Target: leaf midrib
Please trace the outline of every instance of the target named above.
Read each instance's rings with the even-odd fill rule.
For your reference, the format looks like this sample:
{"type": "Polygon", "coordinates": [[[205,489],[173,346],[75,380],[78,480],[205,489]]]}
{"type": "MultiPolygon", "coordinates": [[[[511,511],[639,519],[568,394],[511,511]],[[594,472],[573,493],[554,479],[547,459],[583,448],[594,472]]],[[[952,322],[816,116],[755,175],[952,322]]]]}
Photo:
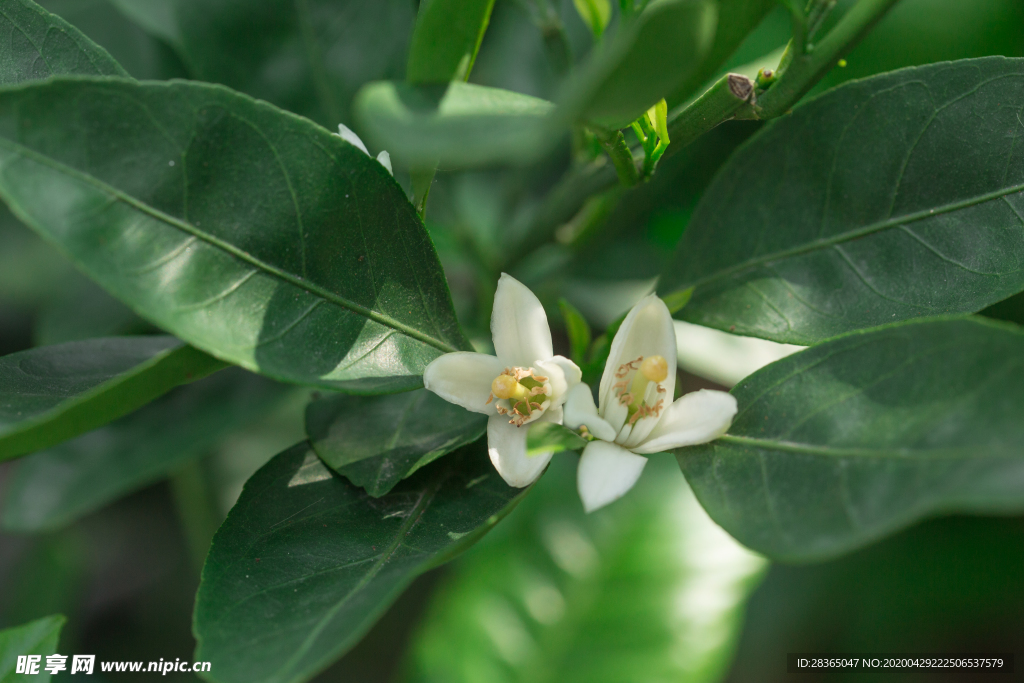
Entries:
{"type": "Polygon", "coordinates": [[[1011,456],[1001,454],[989,455],[989,449],[974,447],[937,449],[891,448],[857,448],[839,447],[780,440],[766,439],[728,434],[718,438],[717,442],[723,442],[741,447],[767,449],[791,453],[836,458],[893,458],[929,460],[934,459],[1007,459],[1011,456]]]}
{"type": "Polygon", "coordinates": [[[68,166],[7,139],[0,139],[0,144],[14,153],[33,160],[58,172],[86,183],[111,196],[115,199],[151,217],[197,238],[272,276],[332,303],[447,353],[460,350],[451,345],[413,328],[385,314],[377,312],[300,277],[295,276],[279,268],[261,260],[225,241],[198,229],[191,224],[171,216],[140,201],[88,174],[68,166]]]}
{"type": "Polygon", "coordinates": [[[819,238],[798,246],[759,256],[725,268],[705,277],[674,287],[673,291],[683,290],[692,287],[699,287],[760,265],[824,249],[879,232],[973,206],[1019,192],[1024,191],[1024,183],[1021,183],[931,209],[926,209],[867,225],[858,229],[843,232],[828,238],[819,238]]]}
{"type": "Polygon", "coordinates": [[[420,520],[423,514],[432,502],[443,484],[443,479],[434,482],[432,486],[423,493],[395,534],[391,543],[385,548],[376,561],[364,575],[319,621],[297,648],[293,656],[286,661],[277,671],[282,680],[295,681],[294,668],[310,650],[319,636],[329,623],[351,598],[371,582],[397,551],[407,535],[420,520]],[[292,678],[286,677],[292,672],[292,678]]]}

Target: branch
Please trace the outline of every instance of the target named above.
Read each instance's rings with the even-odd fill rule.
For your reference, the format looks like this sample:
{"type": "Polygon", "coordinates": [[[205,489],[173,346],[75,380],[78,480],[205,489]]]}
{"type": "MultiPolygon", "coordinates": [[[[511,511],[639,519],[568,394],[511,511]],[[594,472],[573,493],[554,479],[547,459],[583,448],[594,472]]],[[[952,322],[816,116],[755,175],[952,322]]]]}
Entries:
{"type": "Polygon", "coordinates": [[[757,119],[770,119],[784,114],[823,77],[839,60],[842,56],[868,32],[898,0],[859,0],[842,18],[836,26],[809,52],[790,49],[792,59],[781,72],[771,87],[760,96],[755,109],[757,119]]]}
{"type": "MultiPolygon", "coordinates": [[[[784,114],[834,66],[846,51],[852,48],[898,0],[859,0],[812,51],[797,55],[791,45],[788,51],[792,56],[784,71],[766,80],[772,84],[760,94],[747,77],[729,73],[691,104],[671,114],[668,126],[671,142],[664,156],[675,154],[718,125],[732,119],[770,119],[784,114]]],[[[591,196],[615,186],[618,181],[616,168],[603,157],[569,171],[546,198],[527,229],[523,239],[505,259],[505,266],[509,267],[527,254],[551,240],[559,226],[571,220],[591,196]]],[[[621,148],[617,150],[620,165],[625,163],[625,156],[621,148]]]]}
{"type": "Polygon", "coordinates": [[[736,118],[750,118],[752,111],[751,107],[755,101],[754,84],[748,77],[738,74],[726,74],[702,95],[671,118],[668,125],[669,135],[672,142],[666,152],[666,156],[678,151],[723,122],[736,118]]]}

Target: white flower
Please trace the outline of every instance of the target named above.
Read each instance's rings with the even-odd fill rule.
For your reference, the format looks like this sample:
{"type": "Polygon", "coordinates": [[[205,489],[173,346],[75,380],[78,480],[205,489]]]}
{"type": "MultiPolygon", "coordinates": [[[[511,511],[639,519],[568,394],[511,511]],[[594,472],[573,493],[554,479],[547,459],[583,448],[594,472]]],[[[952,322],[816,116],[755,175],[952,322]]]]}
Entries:
{"type": "Polygon", "coordinates": [[[647,461],[644,455],[711,441],[725,433],[737,411],[736,399],[726,392],[702,390],[685,395],[672,403],[676,374],[676,340],[672,318],[665,304],[656,295],[649,295],[636,304],[624,320],[614,338],[599,388],[599,410],[588,385],[581,384],[571,389],[564,408],[564,424],[573,429],[584,427],[595,439],[585,448],[578,467],[578,490],[586,511],[591,512],[621,497],[636,483],[647,461]]]}
{"type": "MultiPolygon", "coordinates": [[[[338,136],[356,147],[369,156],[370,155],[365,145],[356,133],[343,124],[339,123],[338,127],[339,131],[338,136]]],[[[393,169],[388,151],[381,151],[376,158],[379,163],[393,176],[393,169]]]]}
{"type": "Polygon", "coordinates": [[[527,456],[527,425],[538,420],[562,423],[562,407],[568,391],[581,380],[581,371],[571,360],[553,354],[551,334],[542,304],[530,290],[507,274],[502,274],[497,287],[491,320],[491,328],[496,357],[487,354],[463,352],[445,354],[431,362],[424,371],[424,386],[442,398],[472,411],[490,415],[487,432],[489,456],[497,471],[510,486],[524,487],[536,480],[552,457],[550,452],[527,456]]]}

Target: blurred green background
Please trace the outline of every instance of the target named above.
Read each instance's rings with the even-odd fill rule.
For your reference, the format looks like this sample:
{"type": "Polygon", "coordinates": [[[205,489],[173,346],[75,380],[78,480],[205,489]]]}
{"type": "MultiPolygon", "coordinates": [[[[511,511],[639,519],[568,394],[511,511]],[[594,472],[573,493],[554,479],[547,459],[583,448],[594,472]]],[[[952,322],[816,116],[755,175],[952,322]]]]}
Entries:
{"type": "MultiPolygon", "coordinates": [[[[192,656],[191,611],[204,545],[247,477],[269,457],[302,438],[302,401],[285,399],[208,447],[203,459],[68,526],[36,535],[4,531],[0,537],[0,628],[57,612],[69,616],[59,652],[96,654],[100,659],[152,660],[192,656]],[[179,502],[194,497],[197,467],[213,517],[194,514],[179,502]]],[[[1024,652],[1024,519],[957,518],[933,520],[848,557],[814,566],[771,566],[747,604],[734,662],[717,664],[728,682],[786,681],[785,654],[798,651],[1024,652]]],[[[459,635],[457,610],[517,589],[501,571],[528,557],[546,567],[544,525],[534,523],[538,514],[563,514],[541,505],[560,496],[575,501],[566,478],[574,456],[562,455],[533,496],[489,537],[456,562],[419,578],[355,649],[316,680],[368,682],[429,679],[429,650],[443,647],[446,632],[455,651],[471,636],[459,635]]],[[[650,186],[631,193],[611,215],[601,237],[572,253],[554,253],[524,278],[544,295],[562,291],[596,324],[607,324],[641,292],[675,245],[702,190],[727,153],[757,129],[753,123],[727,124],[664,166],[650,186]],[[657,192],[657,184],[675,184],[677,193],[657,192]]],[[[2,209],[0,213],[0,354],[83,337],[151,332],[147,325],[74,272],[66,262],[2,209]]],[[[1024,3],[1019,0],[903,0],[818,88],[817,92],[846,80],[916,64],[987,55],[1024,56],[1024,3]]],[[[446,267],[460,314],[465,320],[485,320],[473,275],[474,260],[499,243],[498,232],[515,223],[517,208],[560,170],[552,168],[502,172],[443,173],[431,201],[430,226],[446,267]]],[[[533,3],[498,0],[472,80],[549,97],[559,83],[532,19],[533,3]]],[[[173,50],[126,19],[107,0],[48,0],[43,3],[105,47],[137,78],[163,79],[190,75],[173,50]]],[[[729,64],[737,68],[781,47],[789,37],[788,16],[779,7],[740,48],[729,64]]],[[[575,53],[584,54],[590,42],[569,0],[559,7],[575,53]]],[[[991,680],[956,674],[887,673],[885,681],[948,681],[991,680]]],[[[643,622],[643,600],[609,604],[607,616],[643,622]]],[[[501,680],[538,681],[549,676],[525,665],[504,667],[501,680]]],[[[878,675],[849,672],[800,675],[803,681],[878,680],[878,675]]],[[[473,633],[478,651],[500,647],[502,630],[473,633]]],[[[612,569],[630,552],[624,540],[597,557],[612,569]]],[[[643,482],[653,501],[666,494],[656,485],[665,470],[650,466],[643,482]]],[[[649,580],[624,571],[626,586],[617,589],[625,602],[649,580]]],[[[993,308],[992,316],[1022,320],[1020,301],[993,308]]],[[[18,463],[0,464],[0,510],[6,490],[18,463]]],[[[634,658],[630,664],[657,681],[657,661],[634,658]]],[[[601,656],[596,636],[593,653],[575,652],[577,658],[601,656]]],[[[192,680],[191,675],[170,674],[168,680],[192,680]]],[[[583,524],[568,511],[565,524],[583,524]]],[[[586,618],[600,623],[600,607],[586,618]]]]}

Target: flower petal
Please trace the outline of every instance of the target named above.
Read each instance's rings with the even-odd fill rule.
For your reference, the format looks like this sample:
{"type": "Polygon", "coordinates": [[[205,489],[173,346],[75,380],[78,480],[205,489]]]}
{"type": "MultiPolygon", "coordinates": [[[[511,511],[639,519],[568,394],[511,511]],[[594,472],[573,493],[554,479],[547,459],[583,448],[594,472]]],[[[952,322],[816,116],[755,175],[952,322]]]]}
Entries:
{"type": "Polygon", "coordinates": [[[581,370],[570,360],[562,356],[555,356],[549,360],[538,360],[534,365],[541,374],[548,377],[552,389],[551,402],[552,407],[561,406],[565,401],[568,391],[579,384],[582,376],[581,370]]]}
{"type": "Polygon", "coordinates": [[[496,470],[510,486],[522,488],[528,486],[538,478],[552,457],[553,452],[544,452],[530,456],[527,455],[527,439],[528,429],[510,424],[505,416],[494,415],[489,419],[487,431],[489,457],[496,470]]]}
{"type": "Polygon", "coordinates": [[[491,319],[492,336],[497,357],[508,366],[531,367],[538,360],[547,360],[553,357],[552,339],[546,315],[540,302],[530,290],[512,277],[503,273],[498,282],[491,319]]]}
{"type": "Polygon", "coordinates": [[[584,425],[596,438],[606,441],[613,441],[616,435],[615,430],[603,419],[599,416],[590,387],[581,383],[572,388],[568,393],[564,408],[563,425],[571,429],[576,429],[584,425]]]}
{"type": "Polygon", "coordinates": [[[609,407],[617,402],[613,386],[618,380],[614,375],[621,365],[642,356],[662,355],[668,363],[668,373],[665,381],[661,383],[669,397],[673,396],[676,371],[676,349],[675,332],[670,312],[660,298],[652,294],[644,298],[634,306],[621,325],[612,342],[607,363],[600,383],[599,404],[601,414],[617,430],[621,428],[620,413],[624,421],[625,411],[609,411],[609,407]]]}
{"type": "Polygon", "coordinates": [[[494,402],[487,404],[491,391],[491,383],[504,369],[504,365],[496,357],[485,354],[469,352],[456,352],[442,355],[433,361],[425,368],[423,378],[425,387],[445,400],[474,412],[495,415],[494,402]]]}
{"type": "Polygon", "coordinates": [[[369,156],[369,152],[362,141],[356,133],[343,124],[338,123],[338,135],[346,141],[356,147],[369,156]]]}
{"type": "Polygon", "coordinates": [[[381,151],[376,158],[379,163],[393,176],[393,168],[391,160],[390,155],[387,151],[381,151]]]}
{"type": "Polygon", "coordinates": [[[724,434],[728,429],[737,411],[736,399],[729,393],[711,390],[701,390],[684,395],[674,402],[663,415],[654,429],[645,441],[633,450],[638,453],[655,453],[683,446],[707,443],[724,434]]]}
{"type": "Polygon", "coordinates": [[[591,512],[618,499],[631,489],[638,479],[647,462],[646,458],[632,453],[616,445],[600,441],[592,441],[585,449],[579,463],[577,482],[578,491],[586,512],[591,512]]]}

